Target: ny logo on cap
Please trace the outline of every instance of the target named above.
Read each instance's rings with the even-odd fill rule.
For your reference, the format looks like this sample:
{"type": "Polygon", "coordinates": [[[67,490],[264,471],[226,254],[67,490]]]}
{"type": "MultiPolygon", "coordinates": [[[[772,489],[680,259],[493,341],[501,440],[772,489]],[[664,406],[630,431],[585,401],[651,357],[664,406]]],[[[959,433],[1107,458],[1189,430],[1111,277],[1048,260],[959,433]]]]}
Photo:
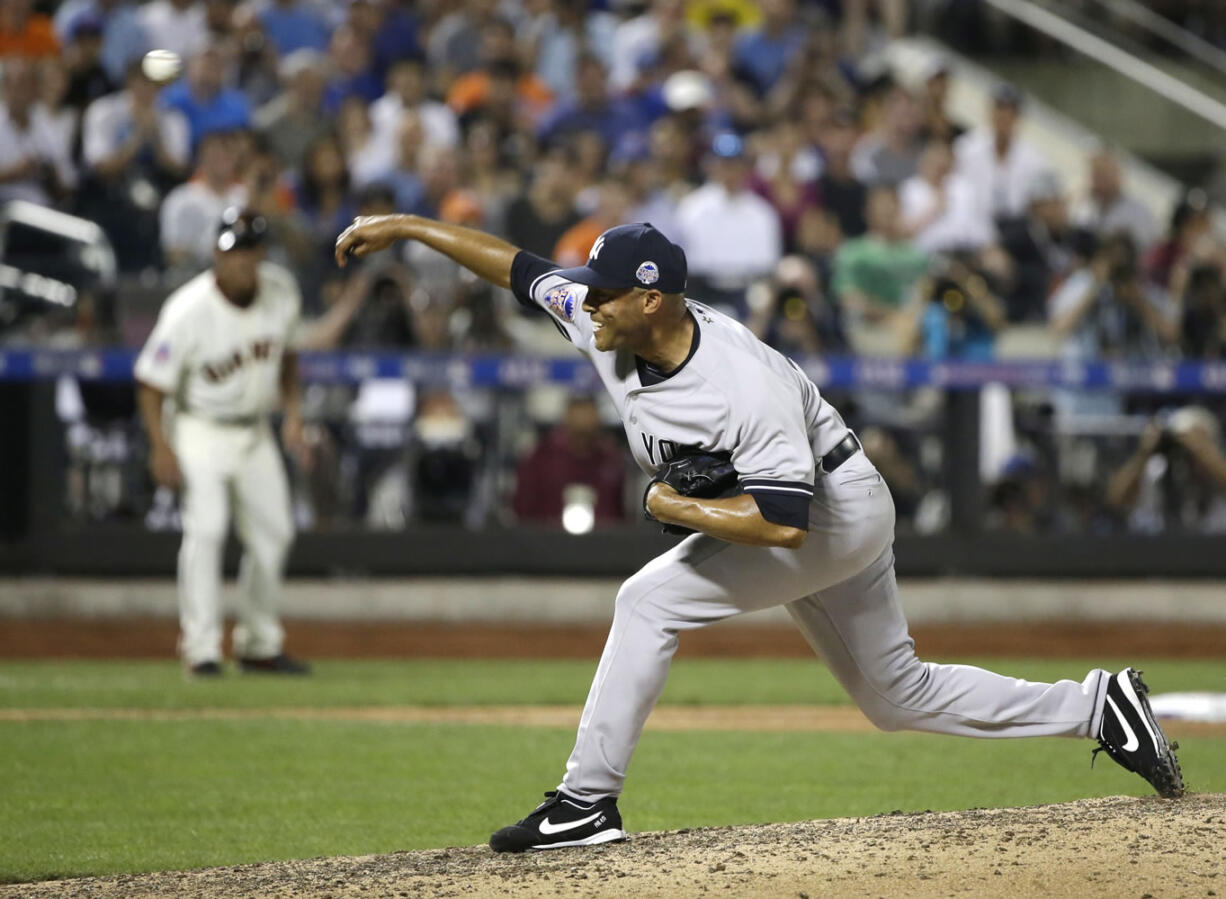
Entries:
{"type": "Polygon", "coordinates": [[[604,245],[605,239],[605,235],[600,235],[593,245],[590,252],[589,262],[596,260],[604,245]]]}

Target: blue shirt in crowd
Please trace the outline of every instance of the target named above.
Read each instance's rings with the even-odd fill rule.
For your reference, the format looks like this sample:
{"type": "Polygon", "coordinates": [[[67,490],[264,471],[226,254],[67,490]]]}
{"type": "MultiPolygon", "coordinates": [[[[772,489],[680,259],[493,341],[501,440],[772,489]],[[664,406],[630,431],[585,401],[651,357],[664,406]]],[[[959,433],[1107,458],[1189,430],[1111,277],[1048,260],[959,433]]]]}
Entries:
{"type": "Polygon", "coordinates": [[[746,34],[737,41],[734,50],[735,63],[751,75],[762,93],[769,91],[782,76],[793,58],[803,47],[806,39],[805,30],[799,27],[787,29],[777,36],[771,36],[760,30],[746,34]]]}
{"type": "Polygon", "coordinates": [[[192,94],[186,79],[181,79],[164,90],[160,99],[164,106],[178,110],[186,116],[189,124],[193,155],[200,140],[206,134],[221,131],[231,131],[249,128],[251,124],[250,102],[246,94],[239,90],[231,88],[223,88],[211,98],[200,98],[192,94]]]}
{"type": "Polygon", "coordinates": [[[954,316],[940,302],[929,302],[924,310],[921,326],[925,358],[932,360],[948,360],[972,362],[992,362],[994,355],[994,333],[976,316],[954,316]]]}
{"type": "Polygon", "coordinates": [[[280,55],[285,55],[301,49],[326,50],[330,40],[330,30],[322,18],[305,6],[298,4],[288,7],[271,4],[258,16],[265,33],[280,55]]]}
{"type": "Polygon", "coordinates": [[[418,40],[418,24],[412,14],[403,9],[390,9],[385,15],[381,24],[372,41],[373,59],[373,67],[381,82],[391,65],[400,59],[409,58],[421,59],[423,55],[418,40]]]}

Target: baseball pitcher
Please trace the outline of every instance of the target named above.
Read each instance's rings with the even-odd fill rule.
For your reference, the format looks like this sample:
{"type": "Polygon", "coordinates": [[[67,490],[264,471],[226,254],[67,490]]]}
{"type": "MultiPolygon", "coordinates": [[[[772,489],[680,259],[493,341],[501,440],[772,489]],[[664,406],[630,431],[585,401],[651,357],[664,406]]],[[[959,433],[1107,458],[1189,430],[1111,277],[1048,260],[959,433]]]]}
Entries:
{"type": "Polygon", "coordinates": [[[196,677],[221,675],[222,635],[220,597],[223,546],[232,515],[245,551],[240,569],[238,621],[233,633],[233,648],[240,671],[304,675],[310,668],[283,653],[283,632],[277,613],[283,566],[293,535],[286,472],[267,418],[282,399],[284,404],[283,440],[292,449],[302,441],[297,368],[293,344],[301,307],[300,291],[290,273],[262,259],[268,224],[261,215],[231,207],[224,215],[214,245],[214,266],[186,283],[166,299],[155,327],[135,364],[139,406],[151,445],[150,469],[158,485],[181,489],[183,539],[178,557],[179,649],[186,671],[196,677]],[[176,413],[168,422],[163,419],[164,400],[171,398],[176,413]]]}
{"type": "Polygon", "coordinates": [[[655,478],[644,498],[646,513],[666,526],[696,532],[628,578],[618,592],[611,630],[579,724],[577,739],[560,785],[530,815],[490,837],[494,851],[516,851],[596,844],[625,838],[617,801],[645,721],[661,694],[680,633],[744,612],[784,604],[809,642],[870,720],[883,730],[907,729],[978,737],[1062,736],[1098,739],[1102,750],[1170,798],[1184,792],[1178,763],[1150,710],[1138,672],[1091,670],[1081,682],[1033,683],[966,666],[925,663],[916,657],[898,598],[893,555],[894,506],[886,485],[839,414],[795,364],[754,337],[742,324],[684,296],[687,269],[684,252],[648,223],[616,226],[597,238],[586,264],[569,270],[479,232],[410,215],[358,219],[336,242],[338,264],[408,238],[424,243],[497,285],[510,288],[523,305],[539,306],[593,363],[620,414],[634,459],[655,478]]]}

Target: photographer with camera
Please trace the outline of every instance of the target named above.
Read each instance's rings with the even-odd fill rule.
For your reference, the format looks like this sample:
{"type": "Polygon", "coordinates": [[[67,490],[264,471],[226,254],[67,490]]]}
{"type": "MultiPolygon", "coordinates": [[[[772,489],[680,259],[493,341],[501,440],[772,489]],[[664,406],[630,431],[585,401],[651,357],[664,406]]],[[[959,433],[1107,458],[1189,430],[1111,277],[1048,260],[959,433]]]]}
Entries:
{"type": "Polygon", "coordinates": [[[1204,407],[1188,406],[1157,416],[1148,424],[1133,455],[1109,479],[1106,490],[1106,503],[1126,519],[1130,531],[1156,533],[1174,530],[1208,533],[1226,532],[1226,456],[1221,447],[1221,427],[1217,418],[1204,407]]]}
{"type": "Polygon", "coordinates": [[[1178,310],[1161,291],[1143,280],[1138,269],[1137,253],[1130,237],[1123,232],[1112,235],[1095,248],[1093,236],[1081,231],[1074,241],[1077,255],[1090,261],[1076,270],[1052,296],[1049,305],[1049,322],[1056,336],[1065,339],[1065,354],[1084,361],[1106,357],[1132,357],[1154,358],[1169,355],[1179,340],[1178,310]]]}
{"type": "Polygon", "coordinates": [[[793,255],[783,258],[776,267],[771,281],[758,282],[747,291],[748,317],[745,324],[757,337],[785,354],[814,353],[834,354],[845,352],[847,348],[838,308],[829,301],[823,292],[818,271],[811,261],[801,256],[793,255]]]}
{"type": "Polygon", "coordinates": [[[1019,214],[997,218],[998,245],[1012,262],[1009,279],[1001,286],[1009,321],[1031,323],[1044,318],[1044,302],[1051,292],[1052,286],[1069,272],[1073,254],[1069,242],[1073,230],[1069,225],[1065,191],[1059,178],[1053,171],[1045,170],[1032,175],[1025,186],[1025,207],[1019,214]]]}
{"type": "Polygon", "coordinates": [[[908,344],[930,359],[943,360],[987,361],[993,358],[996,334],[1007,325],[1004,303],[994,293],[987,279],[971,255],[943,255],[934,257],[928,277],[918,285],[917,297],[911,308],[912,330],[908,344]]]}

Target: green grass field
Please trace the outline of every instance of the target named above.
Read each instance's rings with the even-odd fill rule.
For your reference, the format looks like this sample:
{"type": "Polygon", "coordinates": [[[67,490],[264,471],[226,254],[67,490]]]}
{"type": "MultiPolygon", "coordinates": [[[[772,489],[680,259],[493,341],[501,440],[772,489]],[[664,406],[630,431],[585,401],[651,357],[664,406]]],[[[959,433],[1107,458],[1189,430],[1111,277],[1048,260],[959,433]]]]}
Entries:
{"type": "MultiPolygon", "coordinates": [[[[266,719],[0,722],[0,881],[181,868],[322,855],[359,854],[484,842],[491,830],[521,817],[558,779],[573,738],[573,729],[266,719]]],[[[630,830],[794,820],[892,811],[1023,805],[1122,793],[1146,796],[1148,787],[1104,758],[1090,771],[1090,744],[1064,740],[980,741],[911,734],[648,732],[640,745],[621,806],[630,830]]],[[[596,662],[479,661],[321,662],[313,678],[295,681],[229,676],[217,683],[185,683],[174,663],[0,663],[0,709],[155,709],[497,704],[581,704],[596,662]]],[[[820,664],[803,660],[683,660],[676,664],[663,702],[678,704],[767,704],[846,703],[847,699],[820,664]]],[[[1144,666],[1154,691],[1226,690],[1226,663],[1163,660],[1144,666]]],[[[1180,755],[1191,790],[1226,792],[1226,738],[1184,739],[1180,755]]],[[[1079,661],[997,660],[986,666],[1029,679],[1081,678],[1089,665],[1079,661]]]]}

